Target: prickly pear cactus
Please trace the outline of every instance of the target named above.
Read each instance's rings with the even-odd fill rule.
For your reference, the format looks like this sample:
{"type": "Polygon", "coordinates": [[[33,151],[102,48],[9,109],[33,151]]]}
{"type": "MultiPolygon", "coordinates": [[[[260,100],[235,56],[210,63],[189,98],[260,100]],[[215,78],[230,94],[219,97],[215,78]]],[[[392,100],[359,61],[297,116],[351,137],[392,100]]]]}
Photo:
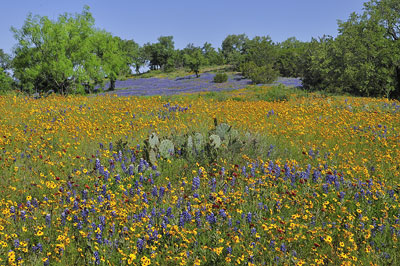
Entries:
{"type": "Polygon", "coordinates": [[[218,149],[221,145],[221,140],[219,136],[215,134],[212,134],[209,138],[211,147],[216,148],[214,149],[218,149]]]}
{"type": "Polygon", "coordinates": [[[152,133],[149,138],[149,142],[150,148],[155,149],[159,144],[159,139],[156,133],[152,133]]]}
{"type": "Polygon", "coordinates": [[[171,156],[171,152],[173,155],[174,151],[174,146],[173,142],[167,139],[161,141],[159,148],[160,155],[165,158],[170,158],[171,156]]]}
{"type": "Polygon", "coordinates": [[[152,165],[155,165],[157,161],[157,154],[155,150],[156,149],[151,149],[149,152],[149,160],[152,165]]]}
{"type": "Polygon", "coordinates": [[[236,139],[238,139],[239,135],[238,131],[234,129],[231,129],[229,133],[230,133],[230,138],[231,140],[236,139]]]}
{"type": "Polygon", "coordinates": [[[187,141],[187,136],[175,136],[173,140],[173,142],[175,146],[176,149],[181,148],[185,149],[185,148],[187,141]]]}
{"type": "Polygon", "coordinates": [[[190,152],[194,151],[193,150],[193,140],[192,136],[188,136],[187,141],[187,150],[190,152]]]}
{"type": "Polygon", "coordinates": [[[204,138],[202,134],[200,133],[195,133],[194,137],[194,141],[193,142],[195,143],[193,143],[196,150],[198,151],[202,150],[204,143],[204,138]]]}
{"type": "Polygon", "coordinates": [[[216,134],[223,140],[227,139],[228,137],[228,135],[232,127],[225,123],[222,123],[216,126],[216,134]]]}

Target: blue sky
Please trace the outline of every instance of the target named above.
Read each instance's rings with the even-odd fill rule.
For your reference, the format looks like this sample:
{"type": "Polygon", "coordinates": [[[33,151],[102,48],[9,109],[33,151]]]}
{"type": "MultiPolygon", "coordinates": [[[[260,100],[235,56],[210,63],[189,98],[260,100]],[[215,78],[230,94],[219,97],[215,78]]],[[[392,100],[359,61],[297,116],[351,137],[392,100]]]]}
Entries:
{"type": "Polygon", "coordinates": [[[175,48],[183,48],[190,42],[199,47],[207,41],[217,48],[228,34],[237,34],[246,33],[249,37],[270,35],[274,42],[279,42],[293,36],[302,41],[309,41],[313,37],[317,37],[325,34],[337,36],[337,19],[346,20],[353,11],[361,14],[364,0],[229,0],[204,0],[200,1],[184,0],[112,0],[71,0],[67,1],[55,0],[14,0],[12,1],[3,1],[1,6],[0,25],[0,48],[9,54],[16,43],[10,30],[11,26],[21,28],[29,12],[56,20],[59,14],[66,13],[80,13],[84,5],[88,5],[96,21],[96,26],[124,39],[133,39],[141,45],[147,42],[156,42],[158,37],[162,35],[174,35],[175,48]]]}

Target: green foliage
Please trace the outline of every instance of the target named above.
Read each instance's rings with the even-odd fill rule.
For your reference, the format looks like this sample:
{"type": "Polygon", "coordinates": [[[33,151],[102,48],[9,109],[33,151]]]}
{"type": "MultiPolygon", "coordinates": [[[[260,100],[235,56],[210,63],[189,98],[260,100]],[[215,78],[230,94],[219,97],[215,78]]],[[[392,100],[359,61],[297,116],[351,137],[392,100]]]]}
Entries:
{"type": "Polygon", "coordinates": [[[222,48],[221,52],[224,57],[225,61],[229,64],[233,65],[234,69],[239,69],[239,68],[241,64],[244,60],[244,53],[245,43],[249,40],[247,36],[244,34],[236,35],[232,34],[234,35],[228,35],[224,40],[222,43],[222,48]]]}
{"type": "Polygon", "coordinates": [[[0,94],[2,94],[7,92],[11,90],[12,90],[13,86],[13,80],[5,70],[1,67],[0,68],[0,94]]]}
{"type": "Polygon", "coordinates": [[[323,90],[329,93],[346,93],[363,96],[400,97],[400,70],[399,43],[400,9],[399,1],[387,0],[378,1],[372,0],[365,4],[365,12],[360,15],[353,13],[346,22],[339,21],[339,35],[334,39],[330,37],[324,37],[318,41],[314,39],[306,49],[303,65],[303,86],[309,90],[323,90]]]}
{"type": "Polygon", "coordinates": [[[200,47],[199,49],[195,49],[193,52],[184,55],[185,62],[185,66],[187,66],[189,67],[191,71],[195,72],[197,78],[198,76],[199,78],[199,71],[201,66],[206,64],[206,60],[202,53],[201,52],[200,47]]]}
{"type": "Polygon", "coordinates": [[[272,102],[279,101],[284,101],[289,100],[290,96],[290,94],[294,93],[294,89],[288,88],[281,84],[279,85],[270,87],[268,90],[261,94],[257,95],[257,97],[261,100],[272,102]]]}
{"type": "Polygon", "coordinates": [[[274,68],[279,71],[281,77],[301,77],[303,72],[302,71],[302,64],[304,56],[305,49],[306,43],[300,41],[295,38],[296,37],[292,37],[279,44],[278,44],[276,49],[277,53],[277,58],[275,63],[274,68]]]}
{"type": "Polygon", "coordinates": [[[15,77],[20,83],[22,89],[28,92],[44,92],[51,89],[62,94],[82,91],[84,87],[90,90],[96,85],[102,83],[106,76],[113,82],[126,64],[123,56],[119,49],[117,40],[107,32],[98,30],[94,26],[94,19],[86,6],[82,13],[74,15],[66,14],[60,15],[57,21],[53,21],[46,17],[35,16],[29,15],[21,29],[12,29],[17,42],[13,64],[15,77]]]}
{"type": "Polygon", "coordinates": [[[228,81],[228,75],[225,73],[217,73],[214,77],[213,81],[216,83],[223,83],[228,81]]]}
{"type": "Polygon", "coordinates": [[[101,68],[100,72],[103,76],[107,77],[110,81],[110,90],[115,90],[115,83],[120,73],[125,73],[129,71],[127,71],[128,61],[126,55],[120,48],[120,38],[114,37],[110,34],[104,31],[96,31],[93,36],[94,42],[93,44],[95,53],[100,61],[101,68]]]}
{"type": "Polygon", "coordinates": [[[324,36],[318,40],[314,39],[307,45],[303,62],[303,74],[302,78],[303,86],[305,89],[310,91],[314,90],[327,91],[331,89],[330,84],[334,81],[333,74],[333,67],[328,59],[328,54],[332,51],[331,47],[332,47],[334,41],[332,37],[328,36],[324,36]]]}
{"type": "Polygon", "coordinates": [[[221,50],[217,51],[212,47],[210,43],[206,42],[203,46],[202,48],[202,52],[204,56],[207,61],[208,65],[212,65],[210,66],[217,65],[223,65],[224,63],[224,58],[222,54],[221,50]]]}
{"type": "Polygon", "coordinates": [[[11,64],[12,60],[11,61],[11,56],[6,53],[1,49],[0,50],[0,68],[4,69],[2,70],[7,70],[11,68],[11,64]]]}
{"type": "Polygon", "coordinates": [[[278,71],[274,70],[272,64],[270,64],[262,66],[257,66],[253,61],[249,61],[249,62],[242,64],[241,70],[244,77],[248,78],[252,80],[254,84],[266,84],[275,81],[278,76],[278,71]]]}
{"type": "Polygon", "coordinates": [[[134,40],[120,40],[120,48],[123,52],[125,55],[127,60],[126,62],[128,67],[130,68],[134,68],[136,73],[138,74],[140,73],[140,69],[145,66],[146,62],[146,58],[144,53],[144,49],[137,44],[134,40]]]}
{"type": "Polygon", "coordinates": [[[273,67],[274,63],[276,60],[276,49],[270,37],[261,37],[257,36],[251,40],[247,40],[243,47],[244,55],[243,53],[244,59],[240,66],[240,70],[245,78],[249,78],[256,84],[273,82],[277,77],[278,73],[273,67]]]}
{"type": "Polygon", "coordinates": [[[173,36],[160,36],[157,43],[152,44],[148,43],[143,46],[143,51],[144,57],[148,61],[150,65],[150,69],[154,70],[157,69],[170,70],[171,66],[173,66],[173,60],[171,60],[175,54],[173,36]]]}
{"type": "Polygon", "coordinates": [[[264,66],[272,64],[276,61],[277,55],[276,47],[273,43],[271,38],[268,36],[257,36],[252,39],[247,41],[244,45],[243,50],[244,48],[245,62],[253,61],[257,66],[264,66]]]}

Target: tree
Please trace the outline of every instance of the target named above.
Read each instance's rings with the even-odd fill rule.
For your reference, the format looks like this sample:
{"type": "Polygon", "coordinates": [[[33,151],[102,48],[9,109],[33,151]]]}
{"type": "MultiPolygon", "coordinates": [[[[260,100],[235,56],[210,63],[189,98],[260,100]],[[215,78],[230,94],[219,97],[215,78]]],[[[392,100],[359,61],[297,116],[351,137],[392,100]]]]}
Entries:
{"type": "Polygon", "coordinates": [[[1,49],[0,50],[0,66],[3,70],[7,70],[10,69],[11,65],[11,56],[6,53],[1,49]]]}
{"type": "Polygon", "coordinates": [[[400,35],[400,2],[393,0],[372,0],[365,3],[363,15],[352,13],[347,21],[338,21],[338,35],[335,39],[331,38],[326,38],[319,41],[313,40],[306,50],[303,71],[303,86],[308,89],[322,89],[329,92],[342,93],[347,93],[364,96],[393,97],[400,97],[400,43],[398,39],[400,35]]]}
{"type": "Polygon", "coordinates": [[[204,56],[207,61],[207,64],[212,65],[223,65],[224,63],[224,59],[222,55],[222,54],[215,50],[215,49],[210,43],[206,42],[201,49],[204,56]]]}
{"type": "Polygon", "coordinates": [[[192,52],[193,53],[188,53],[184,55],[185,61],[185,65],[189,67],[191,70],[191,71],[195,72],[197,78],[198,76],[199,78],[199,71],[201,66],[206,64],[207,61],[203,55],[200,48],[199,47],[192,52]]]}
{"type": "Polygon", "coordinates": [[[1,94],[8,91],[12,90],[13,86],[13,80],[7,72],[1,67],[0,68],[0,94],[1,94]]]}
{"type": "Polygon", "coordinates": [[[120,39],[117,37],[113,37],[110,33],[103,31],[96,31],[93,36],[93,46],[95,53],[99,59],[101,67],[100,70],[103,76],[107,77],[110,81],[109,90],[115,90],[115,83],[117,79],[120,74],[128,72],[127,67],[128,69],[128,59],[126,54],[120,47],[120,39]]]}
{"type": "Polygon", "coordinates": [[[13,80],[10,75],[8,71],[11,67],[11,57],[7,54],[1,49],[0,50],[0,94],[5,92],[11,90],[13,86],[13,80]]]}
{"type": "Polygon", "coordinates": [[[390,50],[389,54],[390,60],[387,56],[385,61],[391,65],[388,69],[391,73],[390,75],[394,82],[394,87],[392,91],[388,93],[395,97],[400,98],[400,2],[397,0],[372,0],[364,4],[365,10],[369,20],[379,25],[382,30],[379,30],[377,34],[386,40],[386,50],[390,50]]]}
{"type": "Polygon", "coordinates": [[[273,81],[278,77],[278,72],[274,68],[274,64],[276,60],[276,49],[270,37],[269,36],[263,37],[256,36],[252,40],[248,40],[243,47],[243,53],[244,59],[241,65],[241,70],[244,77],[249,78],[255,83],[268,83],[273,81]]]}
{"type": "Polygon", "coordinates": [[[281,76],[286,77],[298,77],[302,76],[302,72],[301,65],[302,59],[304,56],[305,43],[301,42],[294,37],[291,37],[286,40],[282,42],[277,45],[277,57],[274,68],[278,70],[281,76]]]}
{"type": "Polygon", "coordinates": [[[146,59],[150,62],[150,69],[154,70],[161,68],[167,70],[174,66],[173,58],[175,54],[173,36],[160,36],[157,43],[152,44],[148,43],[144,45],[144,54],[146,55],[146,59]]]}
{"type": "Polygon", "coordinates": [[[244,34],[236,35],[232,34],[234,35],[228,35],[224,40],[222,43],[222,53],[225,59],[228,64],[232,64],[235,69],[239,69],[240,65],[243,61],[243,56],[245,43],[249,40],[247,36],[244,34]]]}
{"type": "Polygon", "coordinates": [[[334,65],[332,61],[333,57],[332,53],[334,40],[331,36],[324,36],[318,39],[313,38],[306,46],[302,63],[302,82],[305,89],[310,91],[315,90],[330,91],[334,92],[337,88],[333,89],[334,87],[333,85],[335,81],[335,72],[334,65]]]}
{"type": "Polygon", "coordinates": [[[144,53],[144,49],[137,44],[134,40],[121,40],[120,47],[121,49],[124,53],[127,59],[127,64],[130,68],[134,68],[136,73],[139,74],[140,72],[140,68],[141,68],[146,65],[146,59],[144,53]]]}
{"type": "Polygon", "coordinates": [[[14,75],[24,90],[30,92],[41,92],[52,90],[62,93],[81,92],[85,88],[89,88],[102,83],[105,77],[114,78],[114,74],[120,70],[121,54],[116,47],[117,42],[112,38],[111,34],[98,30],[94,26],[94,20],[87,5],[81,14],[64,14],[59,16],[57,20],[53,21],[46,17],[35,16],[29,15],[21,29],[11,28],[18,43],[14,49],[15,57],[13,61],[14,75]]]}
{"type": "Polygon", "coordinates": [[[373,17],[369,17],[368,12],[361,15],[353,13],[346,22],[339,22],[339,34],[334,43],[333,48],[334,48],[332,61],[335,63],[334,68],[336,69],[335,78],[336,87],[341,88],[342,91],[357,95],[370,96],[384,96],[388,97],[395,88],[395,81],[393,48],[390,42],[384,37],[385,33],[385,29],[379,25],[373,17]]]}

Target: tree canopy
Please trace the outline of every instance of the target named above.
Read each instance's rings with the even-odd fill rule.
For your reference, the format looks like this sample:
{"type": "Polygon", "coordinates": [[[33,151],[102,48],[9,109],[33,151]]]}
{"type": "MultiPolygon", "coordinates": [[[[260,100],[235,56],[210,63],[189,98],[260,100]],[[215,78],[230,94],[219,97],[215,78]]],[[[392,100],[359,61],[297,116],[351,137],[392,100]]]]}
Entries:
{"type": "Polygon", "coordinates": [[[85,88],[90,88],[101,83],[105,77],[115,79],[126,63],[123,54],[119,52],[118,43],[109,33],[95,28],[93,17],[86,6],[82,13],[73,15],[69,14],[60,15],[55,22],[46,17],[29,15],[21,29],[12,28],[17,44],[14,51],[15,55],[13,62],[15,76],[23,90],[36,92],[52,90],[62,93],[80,92],[85,88]]]}
{"type": "Polygon", "coordinates": [[[62,14],[55,20],[51,20],[47,17],[29,15],[20,29],[12,28],[17,43],[11,56],[0,49],[0,85],[3,89],[18,88],[30,93],[52,90],[63,94],[72,93],[89,92],[106,80],[110,82],[110,90],[114,89],[116,80],[121,77],[132,74],[132,70],[139,74],[142,68],[167,72],[177,68],[187,68],[199,75],[201,66],[229,64],[235,71],[240,71],[244,77],[251,79],[255,83],[269,83],[275,80],[278,75],[286,77],[302,77],[303,87],[308,90],[321,90],[334,93],[347,93],[356,95],[400,98],[400,2],[396,0],[370,0],[365,3],[362,14],[352,13],[346,21],[338,21],[338,33],[337,37],[325,36],[314,38],[308,42],[302,42],[293,37],[275,44],[269,36],[257,36],[251,39],[245,34],[230,34],[223,41],[220,48],[216,49],[206,41],[202,47],[189,43],[184,49],[175,49],[173,36],[160,36],[155,43],[147,43],[142,46],[132,40],[124,40],[96,27],[94,19],[86,6],[80,14],[62,14]]]}

